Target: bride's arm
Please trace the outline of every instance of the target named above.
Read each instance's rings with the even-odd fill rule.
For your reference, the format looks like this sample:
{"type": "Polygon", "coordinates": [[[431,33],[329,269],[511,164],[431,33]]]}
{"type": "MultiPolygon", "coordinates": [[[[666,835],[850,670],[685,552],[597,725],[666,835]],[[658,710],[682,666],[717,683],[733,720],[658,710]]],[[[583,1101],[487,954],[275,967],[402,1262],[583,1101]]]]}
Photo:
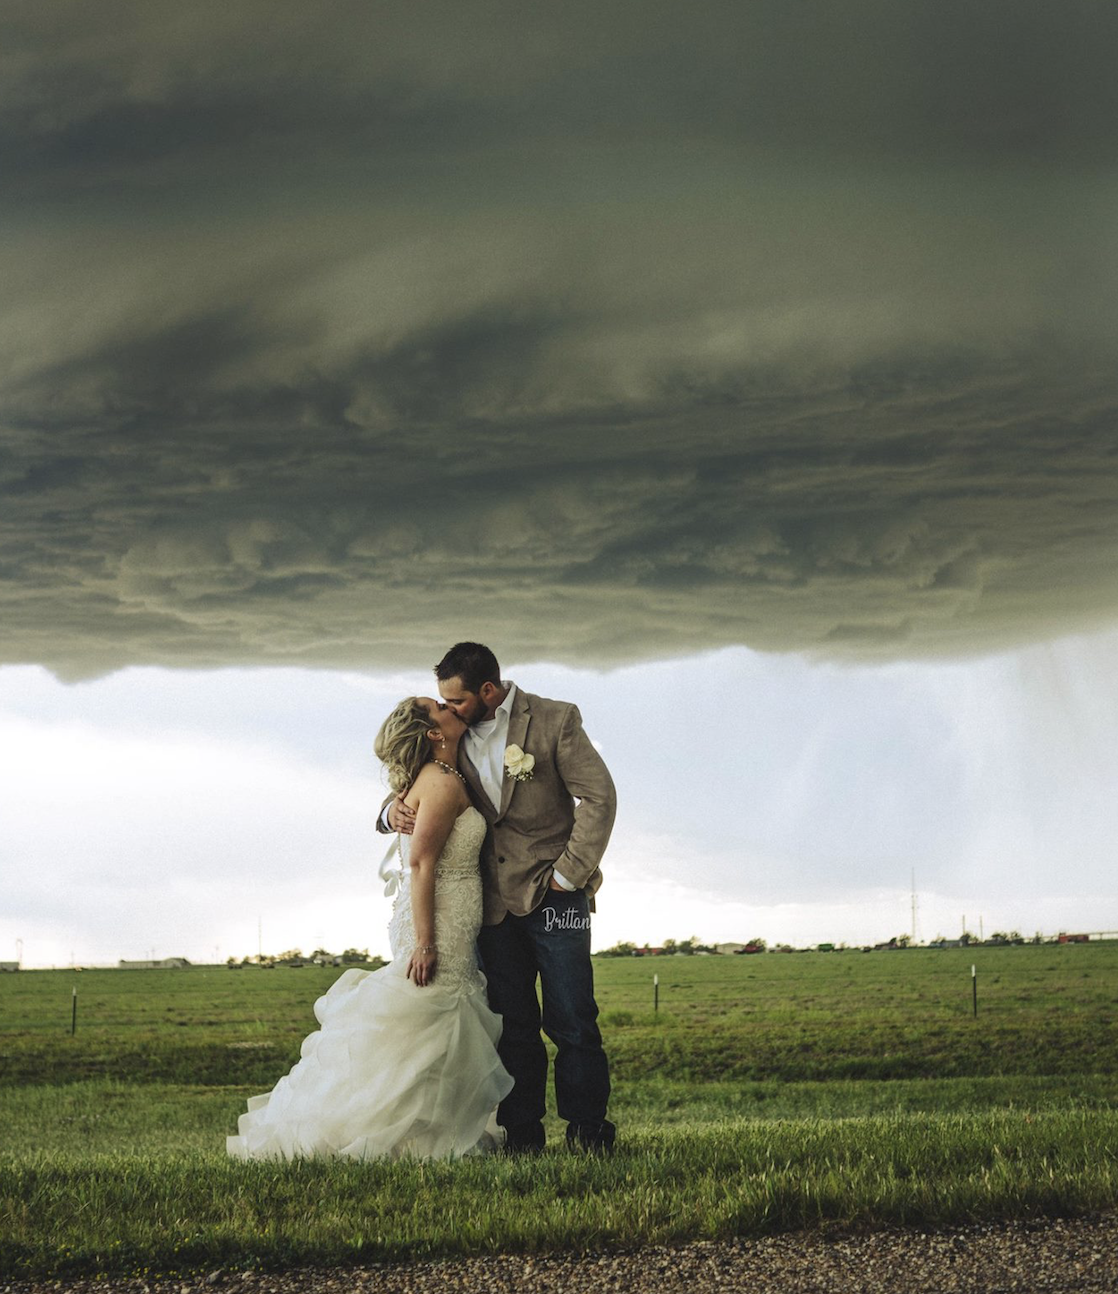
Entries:
{"type": "Polygon", "coordinates": [[[409,850],[411,874],[411,897],[416,943],[407,966],[407,976],[421,987],[433,980],[437,961],[435,910],[436,865],[462,804],[463,795],[456,780],[441,777],[425,769],[421,773],[414,789],[417,800],[416,822],[409,850]]]}

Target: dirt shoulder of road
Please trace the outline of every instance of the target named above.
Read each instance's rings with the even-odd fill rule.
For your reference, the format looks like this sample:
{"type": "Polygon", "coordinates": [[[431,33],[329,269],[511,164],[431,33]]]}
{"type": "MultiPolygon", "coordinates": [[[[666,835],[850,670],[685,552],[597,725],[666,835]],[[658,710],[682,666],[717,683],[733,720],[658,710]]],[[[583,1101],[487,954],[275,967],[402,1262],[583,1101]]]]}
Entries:
{"type": "Polygon", "coordinates": [[[1053,1219],[944,1228],[893,1229],[853,1234],[794,1233],[761,1238],[573,1254],[502,1254],[421,1262],[372,1264],[342,1268],[307,1268],[276,1272],[226,1270],[150,1281],[128,1278],[0,1282],[0,1294],[251,1294],[431,1294],[444,1291],[531,1294],[597,1294],[611,1290],[639,1291],[644,1294],[705,1294],[709,1291],[755,1289],[766,1294],[963,1294],[1000,1294],[1004,1291],[1112,1292],[1118,1289],[1118,1215],[1085,1219],[1053,1219]]]}

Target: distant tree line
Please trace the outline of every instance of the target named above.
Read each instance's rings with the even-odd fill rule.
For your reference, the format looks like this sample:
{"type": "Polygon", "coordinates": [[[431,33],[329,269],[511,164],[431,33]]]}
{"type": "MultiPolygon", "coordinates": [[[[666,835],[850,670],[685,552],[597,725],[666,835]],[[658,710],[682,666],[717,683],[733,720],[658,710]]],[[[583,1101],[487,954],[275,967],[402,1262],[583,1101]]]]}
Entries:
{"type": "Polygon", "coordinates": [[[277,966],[300,967],[305,965],[334,966],[359,966],[371,969],[377,969],[386,964],[385,959],[375,955],[370,956],[368,949],[348,948],[339,954],[320,948],[306,955],[298,947],[275,954],[245,956],[239,960],[234,957],[228,957],[226,964],[231,970],[251,966],[270,968],[277,966]]]}
{"type": "MultiPolygon", "coordinates": [[[[833,943],[825,942],[798,949],[792,945],[780,942],[770,945],[761,937],[752,938],[743,945],[708,945],[693,936],[684,940],[667,939],[659,946],[640,945],[625,940],[594,954],[599,957],[618,957],[706,954],[735,953],[792,953],[798,951],[834,952],[847,950],[850,946],[844,942],[833,943]]],[[[964,945],[1017,945],[1025,943],[1060,942],[1087,942],[1087,935],[1036,936],[1027,940],[1016,930],[994,932],[983,940],[968,931],[951,941],[940,934],[923,946],[930,948],[964,945]]],[[[909,933],[900,933],[881,943],[855,946],[864,951],[911,948],[916,946],[909,933]]]]}
{"type": "MultiPolygon", "coordinates": [[[[718,954],[719,950],[716,946],[702,943],[696,935],[681,941],[667,938],[661,946],[640,945],[630,942],[621,942],[594,955],[602,957],[621,957],[655,955],[692,955],[701,953],[710,954],[718,954]]],[[[759,942],[763,950],[764,941],[754,941],[759,942]]]]}

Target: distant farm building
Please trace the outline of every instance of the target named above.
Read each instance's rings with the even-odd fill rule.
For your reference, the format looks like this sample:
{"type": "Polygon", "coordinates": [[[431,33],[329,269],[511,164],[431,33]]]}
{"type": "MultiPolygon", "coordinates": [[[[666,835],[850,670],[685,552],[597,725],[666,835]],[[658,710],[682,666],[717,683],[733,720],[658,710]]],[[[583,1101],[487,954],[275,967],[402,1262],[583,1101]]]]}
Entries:
{"type": "Polygon", "coordinates": [[[20,969],[20,962],[2,961],[4,962],[0,962],[0,973],[7,972],[18,972],[20,969]]]}
{"type": "Polygon", "coordinates": [[[127,960],[121,959],[118,963],[118,968],[123,969],[179,969],[189,967],[191,963],[184,957],[169,957],[162,959],[136,960],[127,960]]]}
{"type": "Polygon", "coordinates": [[[744,952],[746,945],[742,943],[734,942],[724,942],[715,945],[715,952],[722,954],[735,954],[744,952]]]}

